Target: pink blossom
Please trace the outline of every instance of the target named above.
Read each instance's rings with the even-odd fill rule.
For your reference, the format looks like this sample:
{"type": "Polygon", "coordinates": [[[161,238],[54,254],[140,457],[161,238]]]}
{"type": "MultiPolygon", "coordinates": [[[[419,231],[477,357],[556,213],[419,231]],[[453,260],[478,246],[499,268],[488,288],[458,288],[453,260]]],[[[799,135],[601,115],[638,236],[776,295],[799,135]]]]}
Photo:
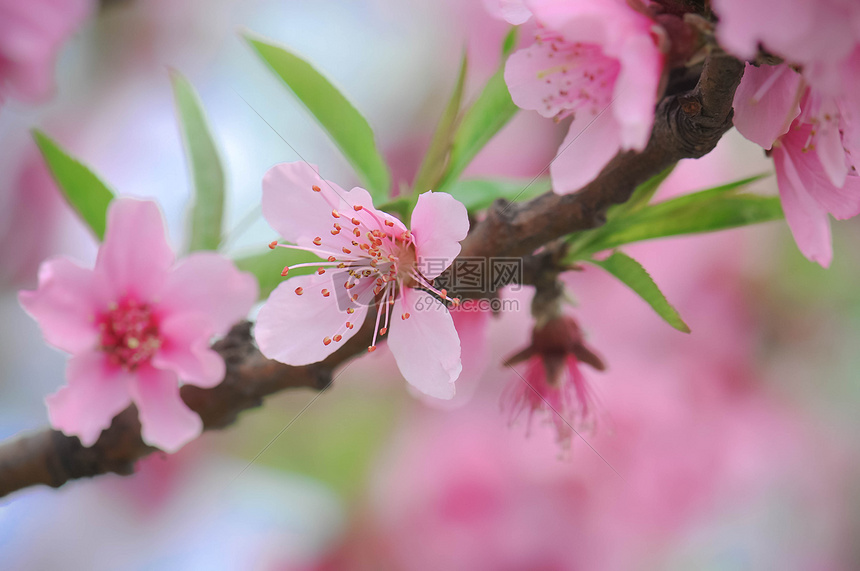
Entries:
{"type": "Polygon", "coordinates": [[[232,323],[244,317],[257,297],[257,284],[251,275],[238,272],[230,261],[213,253],[194,253],[174,266],[174,255],[167,242],[162,218],[155,202],[124,198],[114,200],[108,210],[107,231],[93,270],[85,269],[64,258],[49,259],[40,268],[38,290],[20,292],[20,302],[39,324],[47,343],[72,354],[67,369],[68,385],[46,398],[51,426],[67,434],[78,436],[85,447],[94,444],[115,415],[134,402],[138,408],[144,442],[172,453],[202,432],[202,420],[184,404],[179,395],[179,381],[202,387],[213,387],[222,381],[226,369],[222,358],[208,346],[212,336],[225,334],[232,323]]]}
{"type": "Polygon", "coordinates": [[[36,102],[46,99],[53,89],[54,66],[60,48],[88,15],[94,3],[90,0],[0,0],[0,104],[7,94],[25,101],[36,102]]]}
{"type": "Polygon", "coordinates": [[[643,150],[650,136],[664,61],[661,45],[664,32],[654,21],[622,0],[595,2],[584,0],[534,0],[527,3],[540,27],[534,44],[513,54],[506,63],[505,78],[514,102],[521,108],[538,111],[542,116],[558,120],[573,116],[569,131],[559,149],[558,158],[549,166],[554,190],[562,194],[573,192],[592,181],[615,155],[622,150],[643,150]]]}
{"type": "Polygon", "coordinates": [[[720,43],[728,50],[743,58],[750,59],[756,55],[760,44],[769,52],[779,56],[792,63],[800,66],[824,83],[839,83],[843,63],[860,43],[860,4],[853,0],[713,0],[712,5],[719,18],[717,33],[720,43]]]}
{"type": "Polygon", "coordinates": [[[529,426],[538,411],[542,412],[555,427],[559,443],[568,448],[574,432],[573,424],[592,421],[592,405],[587,382],[579,368],[581,361],[599,370],[604,370],[603,362],[584,342],[580,329],[572,318],[563,315],[533,329],[531,345],[506,361],[512,366],[521,362],[526,362],[525,372],[512,381],[503,397],[503,404],[510,412],[512,422],[525,412],[529,426]]]}
{"type": "Polygon", "coordinates": [[[850,218],[860,213],[860,183],[853,157],[860,156],[860,144],[857,140],[860,131],[854,118],[860,119],[860,114],[855,114],[854,109],[860,106],[860,94],[855,93],[833,96],[809,86],[803,77],[786,65],[757,67],[747,64],[744,76],[735,96],[735,123],[739,131],[749,139],[772,151],[777,174],[777,181],[785,215],[799,248],[807,258],[827,268],[833,258],[828,213],[839,219],[850,218]]]}
{"type": "Polygon", "coordinates": [[[519,25],[528,21],[532,16],[531,12],[527,6],[525,0],[484,0],[485,7],[492,16],[498,19],[506,21],[513,25],[519,25]]]}
{"type": "Polygon", "coordinates": [[[260,312],[255,335],[263,355],[287,364],[304,365],[322,360],[353,336],[364,322],[370,304],[378,305],[371,351],[375,350],[377,339],[390,331],[388,345],[404,378],[419,391],[434,397],[449,399],[455,395],[454,382],[461,372],[460,341],[445,302],[450,300],[446,291],[435,288],[431,283],[459,255],[460,243],[470,228],[465,207],[448,194],[428,192],[420,195],[412,215],[411,232],[400,220],[374,208],[369,193],[360,187],[347,191],[319,177],[314,166],[303,163],[283,163],[268,170],[263,182],[263,213],[270,225],[292,244],[279,246],[314,252],[326,261],[287,267],[284,272],[299,266],[319,267],[315,274],[291,278],[278,286],[260,312]]]}

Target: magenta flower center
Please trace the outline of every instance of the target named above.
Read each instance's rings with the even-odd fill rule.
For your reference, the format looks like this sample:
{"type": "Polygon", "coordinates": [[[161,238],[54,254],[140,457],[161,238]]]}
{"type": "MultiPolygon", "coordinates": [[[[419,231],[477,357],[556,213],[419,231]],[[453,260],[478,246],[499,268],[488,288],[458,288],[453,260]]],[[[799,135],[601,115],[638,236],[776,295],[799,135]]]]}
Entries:
{"type": "Polygon", "coordinates": [[[157,320],[148,304],[129,299],[116,304],[111,304],[109,311],[101,316],[98,321],[98,326],[101,333],[100,349],[106,352],[113,363],[130,371],[147,362],[152,358],[161,345],[157,320]]]}

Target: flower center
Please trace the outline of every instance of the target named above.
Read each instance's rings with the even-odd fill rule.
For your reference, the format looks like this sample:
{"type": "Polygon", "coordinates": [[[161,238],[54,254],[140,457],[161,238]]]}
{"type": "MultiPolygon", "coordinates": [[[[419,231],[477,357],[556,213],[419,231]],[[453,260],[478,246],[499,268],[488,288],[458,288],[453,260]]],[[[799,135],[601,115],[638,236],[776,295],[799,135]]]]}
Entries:
{"type": "Polygon", "coordinates": [[[113,363],[131,371],[150,360],[161,345],[157,320],[148,304],[127,299],[117,304],[112,304],[107,312],[100,317],[98,325],[101,333],[100,349],[106,352],[113,363]]]}

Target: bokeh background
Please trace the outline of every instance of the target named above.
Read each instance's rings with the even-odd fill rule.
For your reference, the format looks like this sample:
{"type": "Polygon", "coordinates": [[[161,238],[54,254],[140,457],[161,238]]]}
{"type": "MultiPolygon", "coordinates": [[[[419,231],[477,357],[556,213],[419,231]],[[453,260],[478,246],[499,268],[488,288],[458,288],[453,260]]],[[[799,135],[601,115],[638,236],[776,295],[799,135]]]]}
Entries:
{"type": "MultiPolygon", "coordinates": [[[[859,442],[860,364],[860,225],[849,221],[835,225],[835,263],[826,271],[800,257],[783,222],[703,236],[640,243],[626,250],[643,263],[692,328],[690,336],[675,332],[624,286],[594,268],[565,277],[576,306],[571,311],[609,366],[605,373],[585,372],[599,402],[599,419],[568,451],[560,449],[549,424],[512,422],[499,400],[508,384],[522,382],[500,360],[524,347],[530,334],[529,289],[504,293],[521,309],[486,318],[485,344],[475,348],[461,385],[470,396],[445,407],[410,395],[386,349],[347,364],[324,395],[298,390],[274,396],[227,430],[206,434],[173,456],[155,455],[141,462],[137,475],[73,482],[58,490],[28,489],[0,502],[0,568],[105,570],[124,569],[278,570],[857,569],[860,558],[854,539],[860,531],[859,442]]],[[[227,254],[254,251],[276,237],[259,215],[262,174],[276,162],[306,159],[343,186],[357,182],[348,165],[309,116],[240,38],[246,29],[274,39],[307,56],[349,95],[371,124],[398,181],[410,182],[453,83],[463,48],[471,58],[467,92],[472,96],[497,66],[505,26],[487,16],[480,0],[117,0],[90,4],[90,15],[62,48],[56,70],[57,90],[46,104],[6,101],[0,116],[0,438],[45,425],[44,396],[62,385],[65,357],[43,344],[36,325],[17,304],[16,291],[34,286],[39,261],[61,253],[92,264],[97,246],[59,197],[28,130],[41,127],[100,174],[119,193],[159,200],[175,246],[184,244],[190,185],[174,111],[168,68],[176,68],[192,81],[205,105],[229,178],[227,254]]],[[[533,113],[521,112],[473,163],[467,174],[532,177],[549,163],[565,131],[533,113]]],[[[707,158],[682,163],[660,191],[661,198],[773,170],[767,157],[732,131],[707,158]]],[[[756,191],[774,192],[773,177],[757,182],[756,191]]]]}

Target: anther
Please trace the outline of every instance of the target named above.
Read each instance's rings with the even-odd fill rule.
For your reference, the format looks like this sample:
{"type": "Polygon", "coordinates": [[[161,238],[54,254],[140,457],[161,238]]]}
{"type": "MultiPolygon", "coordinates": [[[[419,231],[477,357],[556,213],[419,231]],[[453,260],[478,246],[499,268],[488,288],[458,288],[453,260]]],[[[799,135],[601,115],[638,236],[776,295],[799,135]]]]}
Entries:
{"type": "Polygon", "coordinates": [[[318,275],[323,275],[325,273],[325,269],[321,267],[317,270],[318,275]]]}
{"type": "Polygon", "coordinates": [[[313,242],[316,246],[320,246],[321,244],[321,237],[315,237],[313,241],[313,242]]]}
{"type": "Polygon", "coordinates": [[[364,208],[360,205],[356,205],[353,207],[355,211],[360,211],[364,208]]]}
{"type": "Polygon", "coordinates": [[[393,221],[385,220],[384,223],[386,226],[393,227],[394,225],[393,221]]]}
{"type": "Polygon", "coordinates": [[[447,290],[443,288],[443,289],[440,290],[440,293],[443,299],[447,299],[447,290]]]}
{"type": "Polygon", "coordinates": [[[327,261],[331,262],[335,262],[336,261],[336,257],[334,256],[329,256],[327,259],[327,261]]]}
{"type": "Polygon", "coordinates": [[[321,188],[319,186],[315,185],[312,186],[313,191],[317,192],[321,192],[321,188]]]}
{"type": "Polygon", "coordinates": [[[401,319],[404,320],[408,319],[410,316],[411,315],[407,312],[402,314],[401,319]]]}
{"type": "Polygon", "coordinates": [[[351,220],[353,224],[357,226],[361,224],[361,221],[355,217],[351,220]]]}
{"type": "Polygon", "coordinates": [[[336,342],[340,342],[342,338],[342,336],[343,335],[337,334],[333,337],[333,341],[336,342]]]}
{"type": "Polygon", "coordinates": [[[354,308],[347,308],[347,310],[346,310],[348,314],[352,314],[356,311],[355,310],[354,308]]]}
{"type": "Polygon", "coordinates": [[[340,216],[339,212],[335,209],[333,209],[332,212],[332,216],[335,218],[339,218],[340,216]]]}
{"type": "Polygon", "coordinates": [[[376,350],[376,346],[369,346],[368,348],[368,352],[372,353],[373,352],[376,350]]]}
{"type": "Polygon", "coordinates": [[[350,322],[346,322],[345,327],[346,325],[347,329],[353,329],[354,325],[350,322]]]}
{"type": "Polygon", "coordinates": [[[269,248],[274,250],[277,246],[279,241],[275,240],[268,244],[269,248]]]}
{"type": "Polygon", "coordinates": [[[302,295],[303,293],[303,289],[302,287],[298,287],[295,289],[295,293],[298,295],[302,295]]]}
{"type": "Polygon", "coordinates": [[[333,340],[329,337],[325,337],[323,340],[324,345],[328,346],[332,341],[333,340]]]}
{"type": "Polygon", "coordinates": [[[351,252],[351,250],[350,250],[345,247],[343,247],[342,250],[344,254],[350,254],[351,252]]]}
{"type": "Polygon", "coordinates": [[[324,297],[328,297],[330,296],[330,292],[326,289],[322,289],[321,292],[323,296],[324,297]]]}
{"type": "Polygon", "coordinates": [[[380,329],[379,332],[380,335],[385,335],[387,331],[387,327],[384,327],[380,329]]]}
{"type": "Polygon", "coordinates": [[[287,276],[289,272],[289,267],[284,267],[280,274],[283,278],[283,276],[287,276]]]}

